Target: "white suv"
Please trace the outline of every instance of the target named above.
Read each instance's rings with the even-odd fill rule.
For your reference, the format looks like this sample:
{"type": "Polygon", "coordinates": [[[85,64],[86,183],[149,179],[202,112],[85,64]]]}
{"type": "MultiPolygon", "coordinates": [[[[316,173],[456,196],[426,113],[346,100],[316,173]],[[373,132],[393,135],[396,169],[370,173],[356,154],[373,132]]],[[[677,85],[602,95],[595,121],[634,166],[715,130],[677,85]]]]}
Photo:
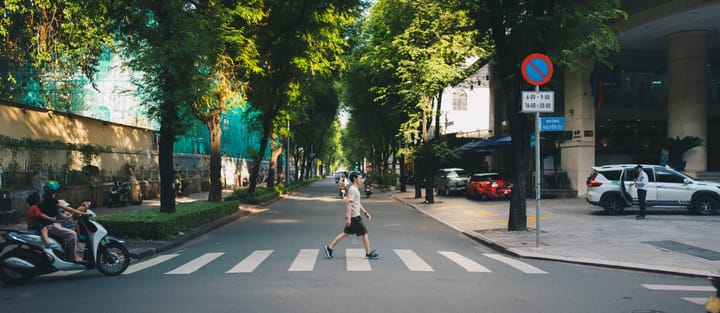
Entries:
{"type": "MultiPolygon", "coordinates": [[[[686,207],[699,215],[707,215],[716,213],[720,204],[720,183],[704,181],[699,181],[678,171],[658,165],[643,165],[643,169],[647,173],[649,181],[646,202],[647,206],[678,207],[686,207]]],[[[637,176],[636,165],[632,164],[610,165],[593,167],[593,171],[587,180],[588,191],[586,199],[589,203],[603,207],[605,212],[611,214],[616,214],[623,211],[626,206],[637,205],[638,201],[637,190],[634,185],[634,180],[637,176]]]]}

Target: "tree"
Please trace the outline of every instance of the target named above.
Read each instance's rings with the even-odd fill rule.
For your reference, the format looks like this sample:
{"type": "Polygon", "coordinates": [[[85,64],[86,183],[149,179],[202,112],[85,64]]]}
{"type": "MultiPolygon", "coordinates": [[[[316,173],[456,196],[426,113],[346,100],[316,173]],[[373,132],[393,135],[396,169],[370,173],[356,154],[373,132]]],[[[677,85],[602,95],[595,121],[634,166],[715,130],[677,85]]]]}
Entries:
{"type": "MultiPolygon", "coordinates": [[[[51,87],[65,93],[74,88],[83,88],[73,82],[77,80],[86,81],[77,76],[83,75],[86,80],[92,81],[100,56],[107,52],[109,47],[113,45],[113,34],[110,30],[111,21],[106,17],[107,9],[102,3],[91,1],[63,0],[43,0],[37,1],[5,0],[0,8],[0,62],[0,82],[0,97],[14,101],[21,101],[28,97],[30,85],[37,84],[40,88],[51,87]]],[[[51,101],[55,99],[41,97],[40,101],[42,106],[59,109],[66,108],[65,104],[51,101]]]]}
{"type": "Polygon", "coordinates": [[[571,69],[580,66],[589,59],[596,59],[607,64],[608,54],[619,49],[615,34],[608,23],[625,15],[622,11],[616,9],[618,1],[614,0],[589,1],[551,0],[517,1],[487,0],[485,1],[463,1],[462,5],[471,11],[477,28],[488,32],[492,39],[493,46],[494,78],[499,85],[501,92],[498,102],[504,104],[508,118],[512,143],[511,150],[514,188],[509,210],[508,230],[517,231],[527,230],[526,206],[529,166],[525,156],[531,155],[529,136],[533,127],[531,115],[520,113],[520,95],[523,85],[519,67],[523,58],[533,52],[542,52],[550,56],[556,66],[561,69],[571,69]]]}
{"type": "Polygon", "coordinates": [[[220,182],[221,170],[221,114],[245,102],[245,90],[249,73],[261,71],[258,62],[259,56],[252,38],[252,30],[262,18],[264,14],[257,1],[250,0],[245,3],[227,2],[203,2],[194,7],[192,11],[196,18],[202,20],[197,26],[205,28],[203,32],[208,35],[207,39],[211,45],[208,55],[204,56],[205,66],[209,72],[207,76],[209,88],[203,96],[193,103],[192,108],[195,116],[207,126],[210,136],[210,184],[208,201],[222,201],[222,190],[220,182]]]}
{"type": "Polygon", "coordinates": [[[347,44],[343,36],[344,27],[350,24],[360,11],[360,2],[356,0],[315,1],[307,0],[292,2],[277,0],[265,1],[265,10],[268,14],[256,31],[257,45],[261,58],[262,72],[251,75],[250,81],[249,98],[255,108],[261,112],[260,122],[262,130],[261,140],[257,156],[253,164],[249,193],[254,192],[257,182],[261,158],[265,154],[266,148],[275,130],[278,115],[289,102],[288,93],[294,84],[299,84],[304,74],[308,74],[320,76],[327,75],[342,66],[341,56],[347,44]]]}
{"type": "Polygon", "coordinates": [[[438,162],[428,133],[429,127],[429,120],[432,116],[432,104],[434,99],[439,100],[441,91],[452,82],[458,80],[469,65],[467,62],[470,57],[477,56],[483,57],[486,51],[477,43],[478,33],[471,27],[472,23],[466,11],[458,9],[452,2],[442,3],[428,0],[414,1],[416,13],[404,32],[395,38],[392,43],[400,54],[396,73],[401,80],[399,89],[406,103],[410,105],[408,112],[408,121],[403,125],[404,133],[420,129],[423,152],[424,168],[427,174],[426,191],[426,203],[433,203],[433,174],[438,162]]]}
{"type": "Polygon", "coordinates": [[[209,40],[208,28],[200,24],[205,21],[195,14],[196,4],[183,0],[128,0],[106,2],[116,24],[122,50],[130,68],[143,75],[135,80],[141,99],[141,103],[147,110],[147,114],[160,122],[159,167],[161,183],[161,212],[171,213],[175,211],[175,202],[176,192],[173,183],[174,179],[173,146],[177,135],[184,133],[193,114],[192,106],[211,89],[210,82],[207,78],[209,68],[206,57],[213,54],[209,40]]]}

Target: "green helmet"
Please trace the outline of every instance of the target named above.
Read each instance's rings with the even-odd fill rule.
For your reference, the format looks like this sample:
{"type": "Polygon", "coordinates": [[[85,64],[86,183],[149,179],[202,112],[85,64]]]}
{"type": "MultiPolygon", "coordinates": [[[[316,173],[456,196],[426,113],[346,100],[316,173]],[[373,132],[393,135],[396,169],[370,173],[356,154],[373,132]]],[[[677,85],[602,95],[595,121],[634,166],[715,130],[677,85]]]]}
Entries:
{"type": "Polygon", "coordinates": [[[45,191],[56,191],[60,189],[60,185],[57,181],[51,180],[46,182],[45,187],[44,186],[45,191]]]}

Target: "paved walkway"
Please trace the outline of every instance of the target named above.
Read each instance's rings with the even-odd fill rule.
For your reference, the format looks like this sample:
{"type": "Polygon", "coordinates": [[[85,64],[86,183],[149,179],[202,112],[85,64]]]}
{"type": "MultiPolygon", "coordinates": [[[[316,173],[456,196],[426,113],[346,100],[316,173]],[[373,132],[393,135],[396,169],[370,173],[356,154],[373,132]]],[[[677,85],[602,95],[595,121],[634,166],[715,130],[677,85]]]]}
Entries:
{"type": "Polygon", "coordinates": [[[540,206],[540,247],[537,246],[536,217],[536,205],[534,199],[527,201],[527,225],[530,230],[526,232],[507,232],[509,201],[491,201],[485,202],[466,199],[461,196],[450,197],[436,196],[434,204],[424,204],[422,199],[415,199],[413,189],[405,193],[395,192],[392,196],[443,223],[498,250],[521,257],[648,271],[696,276],[720,276],[720,216],[696,216],[683,209],[649,208],[647,219],[635,220],[636,210],[630,207],[624,215],[610,216],[602,215],[602,209],[589,204],[583,199],[542,199],[540,206]]]}

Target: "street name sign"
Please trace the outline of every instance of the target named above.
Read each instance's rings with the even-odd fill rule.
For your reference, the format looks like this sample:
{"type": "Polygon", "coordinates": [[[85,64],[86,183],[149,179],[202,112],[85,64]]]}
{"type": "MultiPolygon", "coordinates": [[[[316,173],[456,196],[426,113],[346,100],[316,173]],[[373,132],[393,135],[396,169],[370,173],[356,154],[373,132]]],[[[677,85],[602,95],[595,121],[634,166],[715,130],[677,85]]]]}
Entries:
{"type": "Polygon", "coordinates": [[[564,117],[541,117],[541,126],[540,131],[564,131],[564,117]]]}
{"type": "Polygon", "coordinates": [[[542,92],[538,91],[522,91],[522,112],[528,113],[537,112],[544,112],[549,113],[554,112],[554,91],[546,91],[542,92]]]}

